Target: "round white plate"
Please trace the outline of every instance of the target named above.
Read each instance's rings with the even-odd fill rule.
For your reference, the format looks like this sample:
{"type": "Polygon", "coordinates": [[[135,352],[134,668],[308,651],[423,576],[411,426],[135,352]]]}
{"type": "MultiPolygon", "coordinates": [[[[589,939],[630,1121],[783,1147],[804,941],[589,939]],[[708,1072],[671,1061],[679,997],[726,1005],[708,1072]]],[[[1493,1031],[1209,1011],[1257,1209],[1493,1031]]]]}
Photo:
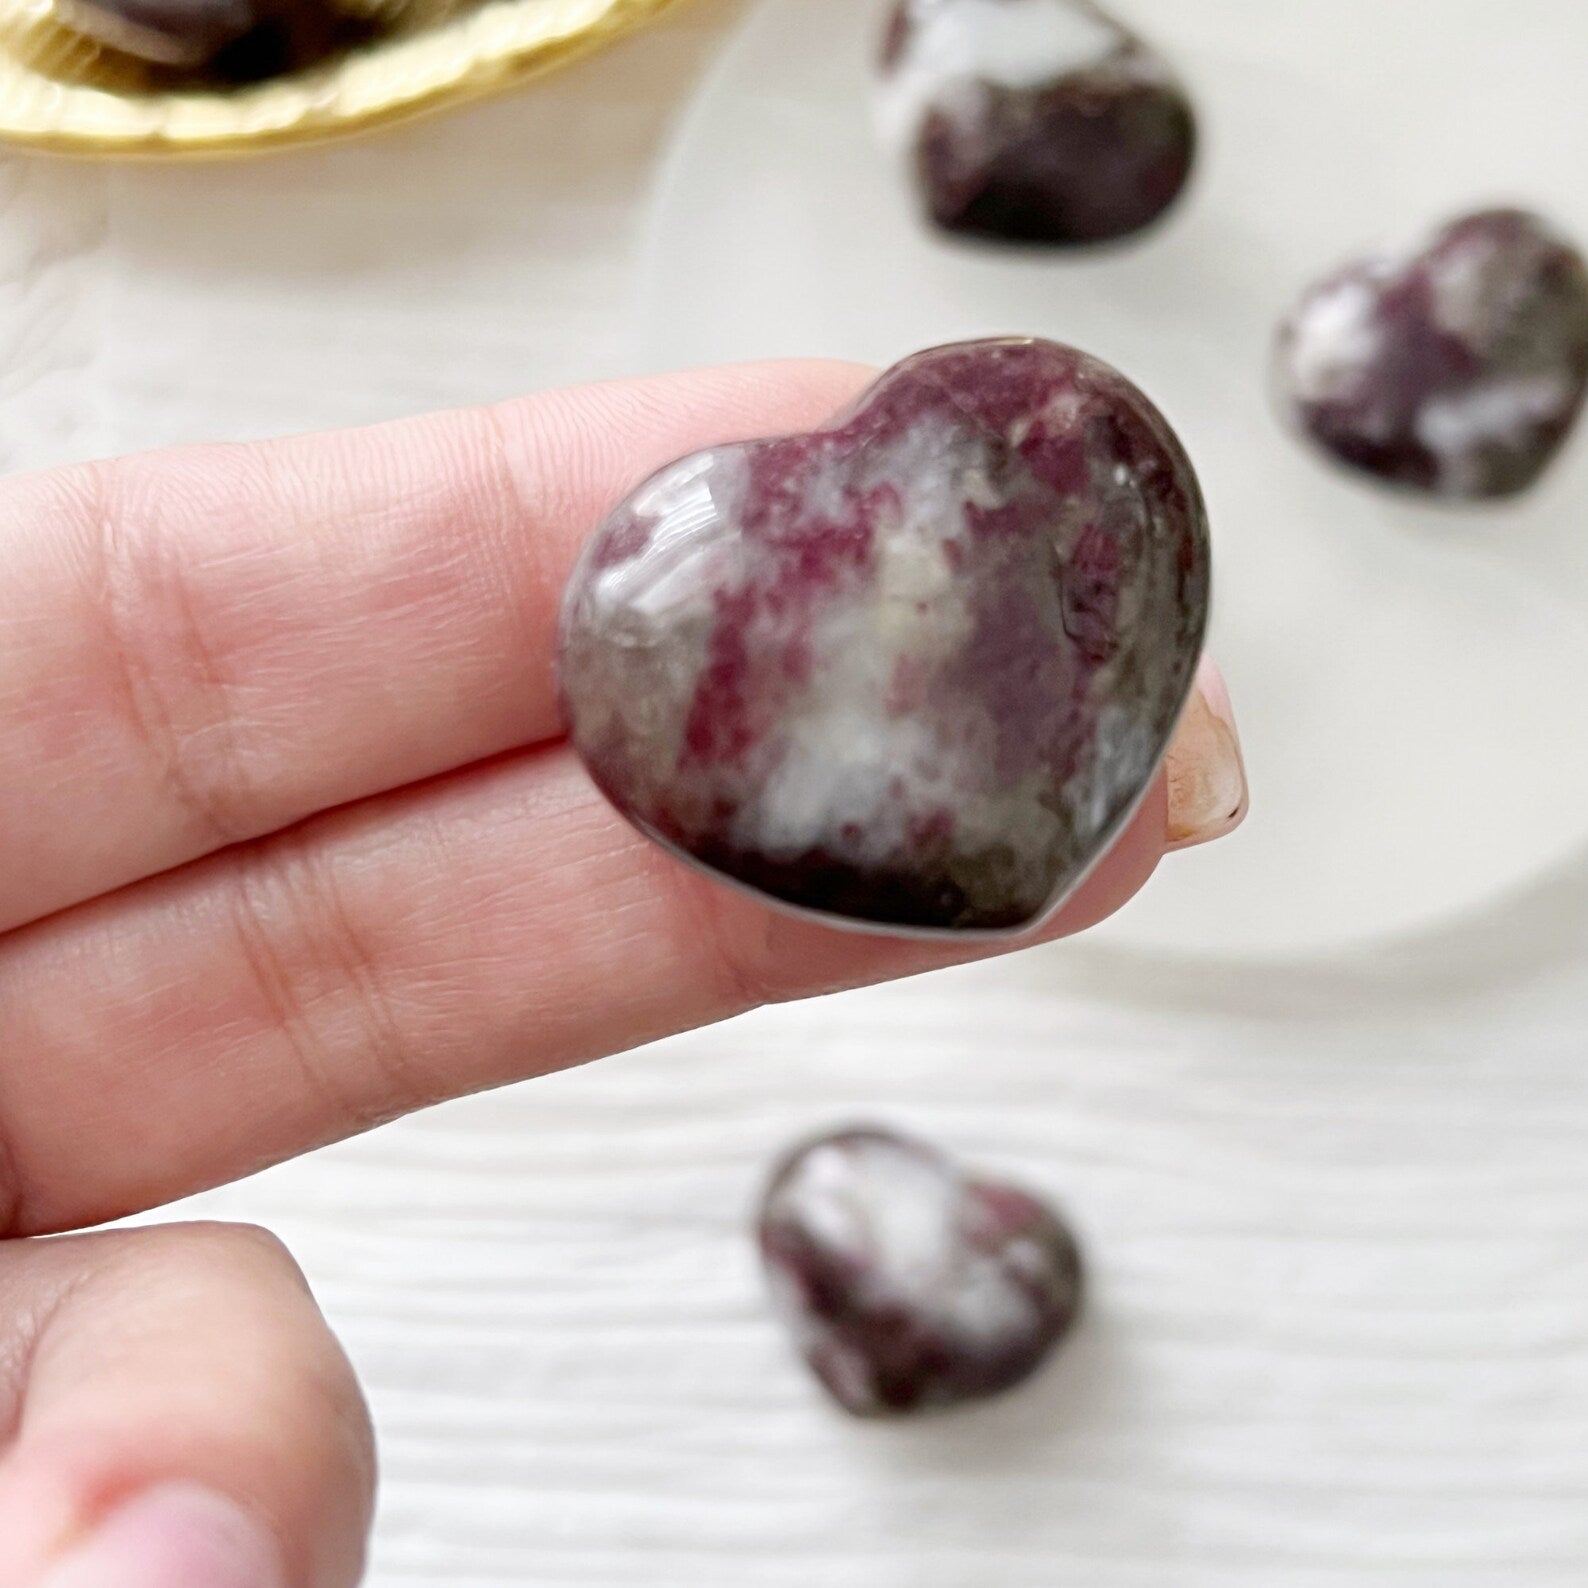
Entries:
{"type": "Polygon", "coordinates": [[[1588,843],[1588,427],[1538,492],[1513,508],[1467,512],[1421,508],[1335,473],[1282,432],[1266,400],[1267,353],[1273,325],[1299,287],[1344,256],[1418,233],[1455,210],[1498,199],[1531,203],[1588,238],[1588,129],[1579,82],[1588,51],[1588,11],[1573,0],[1439,0],[1437,28],[1425,7],[1361,0],[1278,6],[1271,0],[1132,0],[1120,9],[1178,62],[1200,106],[1206,142],[1196,187],[1165,227],[1129,248],[1086,257],[1009,257],[936,239],[917,225],[900,174],[874,145],[865,97],[882,5],[855,0],[763,0],[734,39],[682,127],[655,199],[643,290],[640,362],[655,368],[775,355],[834,355],[885,364],[923,345],[990,333],[1036,333],[1072,342],[1114,361],[1166,408],[1198,462],[1213,512],[1216,564],[1214,648],[1228,675],[1247,745],[1254,804],[1248,826],[1232,841],[1168,861],[1146,894],[1105,929],[1118,943],[1203,951],[1294,954],[1412,930],[1485,905],[1588,843]]]}

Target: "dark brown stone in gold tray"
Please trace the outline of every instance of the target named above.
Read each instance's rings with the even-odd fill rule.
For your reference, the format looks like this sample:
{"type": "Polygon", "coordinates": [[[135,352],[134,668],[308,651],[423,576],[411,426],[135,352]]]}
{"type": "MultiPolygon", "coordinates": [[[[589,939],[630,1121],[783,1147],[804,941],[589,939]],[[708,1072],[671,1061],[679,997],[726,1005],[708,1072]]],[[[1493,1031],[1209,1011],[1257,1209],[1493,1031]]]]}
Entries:
{"type": "Polygon", "coordinates": [[[293,71],[372,38],[379,29],[368,17],[350,14],[323,0],[56,0],[55,15],[62,25],[108,49],[130,57],[150,68],[150,88],[169,86],[168,80],[197,77],[217,83],[258,82],[293,71]]]}

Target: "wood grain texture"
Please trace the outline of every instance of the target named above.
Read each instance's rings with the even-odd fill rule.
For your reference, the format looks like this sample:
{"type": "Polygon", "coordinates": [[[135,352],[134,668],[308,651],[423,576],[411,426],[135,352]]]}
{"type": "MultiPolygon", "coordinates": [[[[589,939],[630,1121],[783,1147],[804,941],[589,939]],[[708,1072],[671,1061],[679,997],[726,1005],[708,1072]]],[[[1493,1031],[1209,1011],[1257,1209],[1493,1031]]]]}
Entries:
{"type": "Polygon", "coordinates": [[[102,342],[104,296],[108,275],[108,206],[104,171],[90,167],[73,169],[13,158],[0,159],[0,470],[32,468],[91,454],[100,449],[102,433],[96,366],[102,342]]]}
{"type": "Polygon", "coordinates": [[[229,1216],[264,1217],[299,1250],[369,1382],[385,1444],[387,1480],[376,1582],[391,1584],[1128,1584],[1579,1584],[1588,1555],[1582,1415],[1588,1383],[1588,1164],[1579,1148],[1588,1094],[1579,1054],[1584,977],[1561,949],[1588,950],[1582,877],[1492,923],[1334,967],[1235,968],[1111,958],[1074,945],[876,992],[783,1009],[411,1122],[204,1201],[229,1216]],[[799,1132],[859,1118],[914,1127],[1063,1200],[1090,1247],[1095,1283],[1090,1319],[1055,1369],[1006,1404],[907,1428],[851,1427],[821,1403],[765,1312],[745,1224],[769,1157],[799,1132]],[[1571,935],[1496,965],[1491,943],[1558,905],[1571,935]]]}
{"type": "MultiPolygon", "coordinates": [[[[372,1583],[387,1588],[1410,1588],[1581,1588],[1588,1569],[1588,858],[1482,918],[1324,963],[1241,964],[1145,959],[1069,945],[893,988],[783,1009],[409,1121],[180,1209],[268,1223],[293,1245],[366,1380],[384,1445],[385,1487],[372,1583]],[[1062,1198],[1091,1249],[1095,1306],[1073,1347],[1030,1391],[988,1409],[899,1429],[847,1425],[818,1399],[764,1310],[745,1219],[770,1156],[802,1130],[870,1117],[908,1126],[1062,1198]]],[[[386,140],[233,171],[89,170],[0,162],[0,460],[14,468],[120,448],[358,422],[620,370],[636,207],[668,121],[731,7],[703,4],[699,13],[519,99],[386,140]]]]}

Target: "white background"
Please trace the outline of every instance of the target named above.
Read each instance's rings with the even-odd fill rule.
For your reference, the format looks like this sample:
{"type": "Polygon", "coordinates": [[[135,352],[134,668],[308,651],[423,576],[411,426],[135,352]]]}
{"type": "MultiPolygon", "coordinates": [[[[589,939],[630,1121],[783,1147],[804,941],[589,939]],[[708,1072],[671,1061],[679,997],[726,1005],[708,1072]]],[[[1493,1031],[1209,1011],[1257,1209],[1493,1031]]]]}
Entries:
{"type": "MultiPolygon", "coordinates": [[[[366,1379],[387,1467],[373,1579],[382,1588],[748,1588],[1334,1588],[1581,1588],[1588,1580],[1588,857],[1579,836],[1549,863],[1418,929],[1312,954],[1070,944],[967,972],[761,1016],[407,1122],[198,1201],[203,1212],[269,1223],[293,1245],[366,1379]],[[800,1130],[862,1116],[909,1124],[1063,1198],[1092,1251],[1095,1308],[1056,1370],[997,1408],[905,1428],[853,1428],[818,1401],[765,1314],[744,1221],[768,1157],[800,1130]]],[[[378,418],[617,372],[657,354],[655,331],[626,314],[670,220],[664,209],[647,251],[644,216],[667,133],[739,8],[704,0],[673,24],[508,102],[358,146],[249,166],[115,169],[0,158],[0,467],[17,468],[180,439],[260,435],[378,418]]],[[[1271,669],[1231,667],[1236,702],[1249,701],[1257,811],[1252,832],[1180,865],[1226,866],[1251,896],[1262,884],[1264,769],[1283,775],[1313,739],[1273,704],[1271,669]]],[[[1550,56],[1550,26],[1580,27],[1569,0],[1516,0],[1503,14],[1550,56]]],[[[1568,768],[1583,732],[1580,708],[1543,745],[1568,768]]],[[[1318,753],[1317,783],[1378,775],[1318,753]]],[[[1198,6],[1138,6],[1184,32],[1198,6]]],[[[1565,534],[1583,498],[1557,486],[1555,520],[1565,534]]]]}
{"type": "Polygon", "coordinates": [[[1203,148],[1190,194],[1158,231],[1130,247],[1059,257],[948,245],[916,225],[893,163],[874,149],[866,82],[881,0],[764,0],[697,94],[663,176],[641,282],[643,351],[664,365],[831,347],[884,365],[918,347],[966,336],[1038,332],[1113,360],[1162,405],[1197,461],[1215,528],[1213,648],[1239,685],[1244,728],[1261,755],[1262,794],[1238,858],[1215,851],[1189,858],[1106,936],[1138,946],[1296,953],[1428,926],[1560,861],[1581,843],[1588,800],[1588,753],[1562,751],[1561,724],[1585,722],[1580,679],[1588,672],[1588,543],[1577,521],[1588,494],[1588,447],[1574,448],[1535,493],[1499,512],[1420,506],[1329,470],[1284,435],[1264,386],[1275,324],[1303,285],[1357,249],[1401,245],[1458,210],[1499,201],[1527,203],[1588,237],[1588,123],[1580,80],[1588,55],[1588,12],[1548,0],[1439,0],[1436,10],[1364,0],[1277,6],[1269,0],[1130,0],[1129,10],[1177,62],[1197,97],[1203,148]]]}

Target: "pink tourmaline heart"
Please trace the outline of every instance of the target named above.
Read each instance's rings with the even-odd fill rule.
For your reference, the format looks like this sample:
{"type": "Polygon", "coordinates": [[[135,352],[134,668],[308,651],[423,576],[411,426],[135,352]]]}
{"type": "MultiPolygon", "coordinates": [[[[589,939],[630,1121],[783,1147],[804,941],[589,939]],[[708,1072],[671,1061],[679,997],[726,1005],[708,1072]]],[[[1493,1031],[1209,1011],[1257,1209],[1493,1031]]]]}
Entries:
{"type": "Polygon", "coordinates": [[[1518,210],[1490,210],[1467,216],[1443,228],[1425,248],[1404,255],[1378,255],[1338,271],[1307,292],[1280,332],[1277,362],[1282,399],[1299,428],[1338,460],[1366,474],[1439,497],[1482,500],[1516,495],[1538,480],[1574,425],[1588,391],[1588,266],[1574,247],[1539,218],[1518,210]]]}
{"type": "Polygon", "coordinates": [[[55,14],[70,27],[114,49],[154,64],[185,68],[199,68],[273,16],[274,8],[264,0],[55,0],[55,14]]]}
{"type": "Polygon", "coordinates": [[[790,906],[894,931],[1017,931],[1040,921],[1070,892],[1117,832],[1153,778],[1192,682],[1207,617],[1210,556],[1202,501],[1190,462],[1165,420],[1135,387],[1102,362],[1048,341],[1010,339],[952,346],[917,355],[884,375],[849,414],[813,434],[708,449],[662,470],[614,511],[591,539],[564,595],[560,675],[572,740],[603,792],[639,828],[715,872],[790,906]]]}
{"type": "Polygon", "coordinates": [[[1036,1199],[1013,1187],[963,1175],[945,1156],[923,1143],[882,1130],[848,1130],[809,1142],[783,1162],[766,1193],[758,1222],[759,1241],[775,1304],[814,1373],[839,1403],[855,1416],[896,1415],[984,1398],[1012,1388],[1035,1372],[1071,1329],[1081,1304],[1082,1272],[1078,1246],[1060,1218],[1036,1199]]]}
{"type": "Polygon", "coordinates": [[[944,230],[998,241],[1053,246],[1094,244],[1124,238],[1153,224],[1175,203],[1191,177],[1197,139],[1193,107],[1166,61],[1144,41],[1088,0],[896,0],[884,39],[875,98],[879,133],[906,160],[929,218],[944,230]]]}

